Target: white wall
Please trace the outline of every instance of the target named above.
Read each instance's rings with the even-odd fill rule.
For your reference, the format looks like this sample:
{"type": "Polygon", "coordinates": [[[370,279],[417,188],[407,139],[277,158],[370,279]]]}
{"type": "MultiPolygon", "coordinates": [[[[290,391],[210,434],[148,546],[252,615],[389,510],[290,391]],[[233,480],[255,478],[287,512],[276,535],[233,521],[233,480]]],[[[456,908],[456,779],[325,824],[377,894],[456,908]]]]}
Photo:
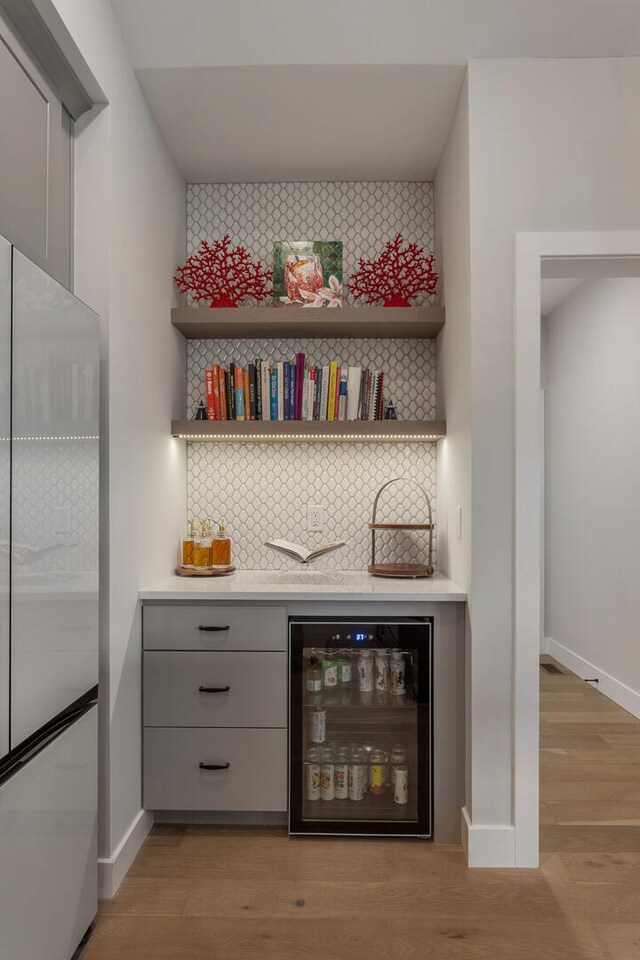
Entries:
{"type": "Polygon", "coordinates": [[[546,321],[543,348],[545,356],[546,468],[546,591],[545,636],[619,683],[631,688],[637,696],[636,711],[640,703],[640,651],[638,647],[640,600],[638,588],[638,544],[640,540],[640,441],[637,426],[640,421],[640,379],[637,360],[640,355],[640,278],[589,281],[551,313],[546,321]]]}
{"type": "Polygon", "coordinates": [[[471,816],[472,752],[472,692],[470,686],[470,630],[469,611],[472,605],[471,560],[471,479],[470,326],[470,200],[468,83],[465,79],[436,177],[435,186],[437,264],[442,302],[446,309],[446,323],[437,341],[437,417],[447,421],[447,437],[438,443],[436,472],[439,508],[437,529],[439,569],[465,589],[469,597],[466,622],[465,683],[465,777],[466,789],[465,806],[471,816]],[[457,508],[461,508],[461,537],[458,538],[457,508]]]}
{"type": "Polygon", "coordinates": [[[446,324],[437,341],[437,417],[447,420],[447,438],[438,444],[437,478],[440,503],[438,530],[438,547],[440,558],[440,570],[466,589],[470,589],[471,517],[471,416],[470,393],[470,244],[468,86],[465,80],[435,182],[437,259],[436,268],[439,272],[442,302],[446,309],[446,324]],[[457,538],[456,508],[462,507],[462,539],[457,538]]]}
{"type": "Polygon", "coordinates": [[[103,414],[102,523],[101,702],[101,822],[100,857],[108,863],[104,881],[115,885],[132,847],[126,848],[115,867],[110,862],[141,810],[140,615],[136,596],[141,584],[172,573],[178,535],[184,520],[184,449],[169,436],[171,415],[181,415],[184,408],[185,370],[184,341],[170,328],[170,310],[174,296],[172,273],[185,254],[185,184],[158,133],[126,56],[109,0],[55,0],[60,14],[109,101],[109,106],[82,119],[78,127],[76,155],[76,293],[101,313],[103,341],[103,414]]]}
{"type": "Polygon", "coordinates": [[[471,374],[473,495],[471,642],[471,678],[473,694],[473,822],[481,828],[487,825],[499,862],[513,862],[512,810],[513,728],[512,544],[513,540],[513,363],[515,234],[519,231],[633,229],[640,223],[640,193],[636,163],[640,148],[640,119],[635,102],[640,83],[640,59],[598,60],[473,61],[469,68],[471,240],[471,374]]]}

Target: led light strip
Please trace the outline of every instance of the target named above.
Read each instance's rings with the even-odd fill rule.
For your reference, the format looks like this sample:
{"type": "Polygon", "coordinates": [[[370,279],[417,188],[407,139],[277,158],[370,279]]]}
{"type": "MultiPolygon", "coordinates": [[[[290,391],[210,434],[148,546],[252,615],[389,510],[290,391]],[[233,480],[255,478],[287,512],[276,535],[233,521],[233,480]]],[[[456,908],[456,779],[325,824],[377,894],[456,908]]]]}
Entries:
{"type": "MultiPolygon", "coordinates": [[[[78,436],[74,435],[75,436],[18,436],[11,438],[15,441],[88,441],[99,440],[99,436],[87,435],[82,435],[78,436]]],[[[11,439],[9,438],[0,438],[3,439],[11,439]]]]}
{"type": "Polygon", "coordinates": [[[243,435],[227,434],[213,435],[191,434],[175,434],[175,438],[191,441],[206,442],[251,442],[260,443],[289,441],[287,442],[306,441],[329,443],[352,441],[370,443],[394,443],[399,441],[422,442],[426,441],[433,442],[443,439],[443,435],[395,434],[382,435],[350,434],[323,435],[313,434],[272,434],[260,436],[249,434],[243,435]]]}

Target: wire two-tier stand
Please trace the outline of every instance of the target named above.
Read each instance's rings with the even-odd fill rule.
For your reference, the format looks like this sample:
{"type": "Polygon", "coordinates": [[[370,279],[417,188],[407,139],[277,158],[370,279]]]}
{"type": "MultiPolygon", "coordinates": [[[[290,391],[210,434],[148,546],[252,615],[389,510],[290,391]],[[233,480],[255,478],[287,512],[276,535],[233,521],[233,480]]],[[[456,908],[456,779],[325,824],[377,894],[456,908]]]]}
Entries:
{"type": "Polygon", "coordinates": [[[368,572],[374,576],[393,578],[428,578],[434,573],[432,562],[433,548],[433,531],[434,527],[430,499],[425,489],[415,480],[405,477],[398,477],[386,482],[378,491],[374,500],[371,522],[367,525],[371,531],[371,562],[368,567],[368,572]],[[426,504],[428,522],[402,523],[382,523],[377,521],[377,513],[379,501],[382,494],[388,487],[399,482],[408,483],[417,488],[424,497],[426,504]],[[381,530],[402,530],[406,531],[415,530],[428,532],[428,555],[426,564],[416,563],[381,563],[377,561],[376,544],[376,533],[381,530]]]}

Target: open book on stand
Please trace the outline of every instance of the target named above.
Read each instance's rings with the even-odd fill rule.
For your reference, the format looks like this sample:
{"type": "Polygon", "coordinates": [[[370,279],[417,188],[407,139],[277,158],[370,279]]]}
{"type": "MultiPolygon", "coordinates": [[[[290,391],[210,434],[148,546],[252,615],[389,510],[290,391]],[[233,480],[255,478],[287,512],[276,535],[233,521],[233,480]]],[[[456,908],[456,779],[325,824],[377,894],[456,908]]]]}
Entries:
{"type": "Polygon", "coordinates": [[[266,541],[265,545],[303,564],[307,564],[344,546],[347,542],[340,540],[321,545],[311,550],[299,544],[280,539],[266,541]]]}

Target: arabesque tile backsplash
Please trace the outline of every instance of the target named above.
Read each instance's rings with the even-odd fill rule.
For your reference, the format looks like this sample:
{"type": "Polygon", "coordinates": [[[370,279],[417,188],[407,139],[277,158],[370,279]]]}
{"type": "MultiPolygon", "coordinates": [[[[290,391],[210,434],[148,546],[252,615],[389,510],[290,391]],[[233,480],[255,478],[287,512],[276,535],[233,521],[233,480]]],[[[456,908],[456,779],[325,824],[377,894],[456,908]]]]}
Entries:
{"type": "MultiPolygon", "coordinates": [[[[244,568],[285,567],[292,563],[264,546],[265,539],[278,537],[314,545],[339,537],[348,541],[346,548],[318,561],[318,566],[336,569],[363,569],[369,561],[370,537],[368,526],[374,497],[381,484],[395,477],[407,477],[426,489],[436,516],[436,444],[235,442],[231,443],[190,443],[187,449],[187,508],[189,516],[225,516],[232,539],[234,563],[244,568]],[[322,532],[307,533],[307,513],[309,504],[323,505],[327,524],[322,532]]],[[[359,257],[374,257],[395,232],[434,250],[433,184],[429,183],[283,183],[279,184],[193,184],[188,186],[187,219],[188,254],[194,253],[202,239],[216,239],[228,231],[233,242],[245,244],[249,250],[271,266],[272,244],[277,239],[342,239],[344,244],[344,274],[346,282],[359,257]]],[[[423,340],[353,340],[187,341],[188,416],[192,417],[202,394],[203,371],[214,362],[291,359],[299,349],[320,363],[332,360],[385,370],[385,399],[393,399],[400,419],[435,418],[435,343],[423,340]]],[[[391,487],[380,502],[379,519],[400,522],[424,519],[424,499],[416,486],[402,483],[391,487]]],[[[424,559],[428,535],[414,531],[406,533],[384,533],[380,538],[380,559],[392,562],[424,559]]]]}

